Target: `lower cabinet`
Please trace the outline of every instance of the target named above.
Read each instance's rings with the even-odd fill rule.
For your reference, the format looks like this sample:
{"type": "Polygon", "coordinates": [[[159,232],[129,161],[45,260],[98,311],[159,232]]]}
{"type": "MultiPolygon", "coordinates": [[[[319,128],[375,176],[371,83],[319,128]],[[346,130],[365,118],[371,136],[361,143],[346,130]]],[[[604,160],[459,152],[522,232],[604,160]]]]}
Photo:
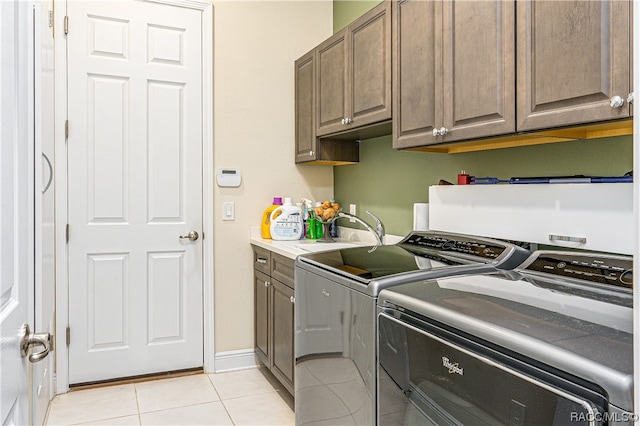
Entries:
{"type": "Polygon", "coordinates": [[[294,389],[294,260],[269,251],[260,247],[252,246],[254,259],[254,308],[255,352],[260,360],[293,396],[294,389]]]}

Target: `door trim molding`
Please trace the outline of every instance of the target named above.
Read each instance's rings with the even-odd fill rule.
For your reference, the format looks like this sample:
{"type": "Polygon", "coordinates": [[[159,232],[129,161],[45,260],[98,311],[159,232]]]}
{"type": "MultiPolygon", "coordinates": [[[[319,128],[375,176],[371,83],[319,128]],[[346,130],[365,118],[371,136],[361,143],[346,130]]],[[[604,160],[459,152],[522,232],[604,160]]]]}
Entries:
{"type": "MultiPolygon", "coordinates": [[[[67,152],[64,121],[67,116],[67,104],[68,100],[67,85],[66,41],[64,31],[64,19],[67,7],[67,0],[54,0],[55,38],[55,88],[55,109],[56,115],[55,138],[55,181],[56,199],[55,203],[56,267],[56,326],[55,339],[56,357],[55,394],[67,393],[69,389],[69,355],[66,343],[66,329],[69,323],[69,291],[68,254],[65,231],[68,218],[67,163],[67,152]]],[[[203,126],[202,130],[203,192],[203,232],[205,236],[203,240],[203,360],[205,373],[215,372],[214,299],[214,256],[213,185],[214,181],[213,144],[213,6],[212,2],[193,0],[144,0],[150,2],[159,3],[201,11],[202,73],[202,102],[203,126]]]]}

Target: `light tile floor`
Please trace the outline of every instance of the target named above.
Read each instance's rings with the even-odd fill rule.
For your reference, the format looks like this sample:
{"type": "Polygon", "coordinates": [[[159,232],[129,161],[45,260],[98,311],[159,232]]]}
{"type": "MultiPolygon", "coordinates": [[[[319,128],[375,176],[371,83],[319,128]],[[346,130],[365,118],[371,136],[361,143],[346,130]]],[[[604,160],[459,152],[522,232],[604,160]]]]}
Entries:
{"type": "Polygon", "coordinates": [[[46,425],[76,425],[80,424],[95,425],[294,425],[293,398],[265,368],[255,368],[241,371],[213,374],[202,374],[130,384],[114,385],[91,389],[73,391],[55,397],[50,405],[46,425]]]}

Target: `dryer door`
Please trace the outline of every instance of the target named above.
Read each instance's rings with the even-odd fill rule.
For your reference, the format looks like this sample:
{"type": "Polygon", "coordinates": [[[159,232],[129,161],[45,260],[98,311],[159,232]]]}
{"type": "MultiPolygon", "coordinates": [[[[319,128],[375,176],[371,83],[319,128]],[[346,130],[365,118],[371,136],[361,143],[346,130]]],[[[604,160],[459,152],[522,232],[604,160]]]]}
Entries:
{"type": "Polygon", "coordinates": [[[606,405],[605,399],[596,393],[505,355],[403,313],[390,311],[379,315],[379,362],[378,379],[379,397],[378,416],[380,425],[416,424],[431,425],[458,425],[462,424],[485,425],[560,425],[565,424],[588,425],[600,424],[606,405]]]}

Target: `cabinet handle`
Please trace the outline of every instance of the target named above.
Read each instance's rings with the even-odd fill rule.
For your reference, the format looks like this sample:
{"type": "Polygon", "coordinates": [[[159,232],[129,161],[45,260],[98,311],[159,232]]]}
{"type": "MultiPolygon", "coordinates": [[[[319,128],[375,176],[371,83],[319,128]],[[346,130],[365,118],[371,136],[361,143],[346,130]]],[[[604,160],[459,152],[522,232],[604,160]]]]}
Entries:
{"type": "Polygon", "coordinates": [[[341,124],[344,125],[346,124],[346,118],[344,118],[341,120],[341,124]]]}
{"type": "Polygon", "coordinates": [[[634,98],[634,92],[632,92],[628,94],[627,101],[628,104],[633,104],[634,98]]]}
{"type": "Polygon", "coordinates": [[[257,263],[264,264],[268,263],[267,262],[267,260],[263,258],[257,258],[257,263]]]}
{"type": "Polygon", "coordinates": [[[434,128],[432,132],[432,134],[434,137],[447,135],[449,131],[450,130],[444,127],[439,128],[441,129],[434,128]]]}
{"type": "Polygon", "coordinates": [[[617,96],[613,96],[610,100],[610,106],[613,108],[618,108],[623,106],[625,101],[622,97],[615,95],[617,96]]]}
{"type": "Polygon", "coordinates": [[[294,296],[291,296],[290,298],[290,302],[293,303],[295,303],[295,299],[294,296]]]}
{"type": "Polygon", "coordinates": [[[309,151],[309,156],[311,156],[311,158],[314,154],[314,151],[310,150],[312,151],[309,151]]]}
{"type": "Polygon", "coordinates": [[[265,281],[264,284],[265,287],[268,287],[272,284],[268,281],[265,281]]]}
{"type": "Polygon", "coordinates": [[[353,120],[350,118],[346,118],[346,124],[351,124],[353,120]]]}
{"type": "Polygon", "coordinates": [[[327,290],[323,289],[322,288],[322,293],[325,297],[329,297],[330,295],[330,294],[327,290]]]}

